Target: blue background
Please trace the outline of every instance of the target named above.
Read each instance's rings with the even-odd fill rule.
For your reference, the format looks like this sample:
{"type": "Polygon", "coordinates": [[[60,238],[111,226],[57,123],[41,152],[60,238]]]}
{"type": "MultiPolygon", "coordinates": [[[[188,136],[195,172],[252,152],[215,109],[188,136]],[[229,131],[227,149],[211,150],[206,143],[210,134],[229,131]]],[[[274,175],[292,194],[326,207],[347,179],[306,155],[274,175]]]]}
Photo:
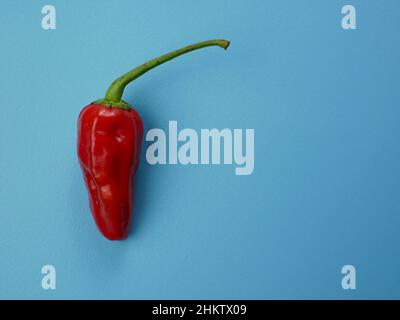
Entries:
{"type": "Polygon", "coordinates": [[[30,298],[49,299],[72,298],[186,298],[323,298],[400,298],[400,251],[399,73],[400,48],[398,40],[400,1],[350,1],[357,8],[357,31],[341,29],[341,9],[348,1],[321,0],[263,1],[28,1],[2,0],[0,14],[1,60],[0,191],[0,298],[30,298]],[[190,166],[176,165],[150,166],[143,155],[138,175],[133,231],[126,242],[109,242],[102,237],[93,223],[76,154],[76,121],[80,108],[103,96],[110,82],[129,69],[151,58],[190,43],[212,38],[228,38],[233,43],[227,52],[216,48],[204,49],[164,65],[144,76],[126,90],[124,97],[136,107],[148,129],[157,127],[168,131],[168,120],[178,120],[178,128],[255,128],[255,172],[250,176],[235,176],[231,165],[190,166]],[[57,8],[57,31],[44,31],[41,27],[41,7],[49,2],[57,8]],[[41,267],[46,264],[55,265],[57,272],[57,290],[41,289],[41,267]],[[342,290],[341,267],[350,263],[357,268],[357,290],[342,290]]]}

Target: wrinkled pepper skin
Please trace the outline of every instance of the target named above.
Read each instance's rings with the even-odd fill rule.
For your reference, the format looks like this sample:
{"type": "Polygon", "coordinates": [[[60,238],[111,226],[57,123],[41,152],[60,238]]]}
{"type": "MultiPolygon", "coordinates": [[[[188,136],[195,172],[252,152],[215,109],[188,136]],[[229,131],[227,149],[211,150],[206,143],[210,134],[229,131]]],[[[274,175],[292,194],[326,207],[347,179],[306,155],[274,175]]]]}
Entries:
{"type": "Polygon", "coordinates": [[[82,109],[78,118],[78,140],[77,145],[79,161],[89,195],[90,208],[95,221],[102,234],[109,240],[124,240],[128,235],[132,219],[134,184],[134,178],[138,168],[140,156],[140,152],[143,135],[143,124],[138,114],[127,101],[122,100],[123,91],[127,85],[147,72],[160,65],[177,57],[192,51],[211,46],[217,46],[226,50],[230,44],[228,40],[218,39],[199,42],[168,53],[151,60],[124,74],[113,82],[109,87],[104,98],[96,101],[82,109]]]}
{"type": "Polygon", "coordinates": [[[104,106],[95,104],[91,104],[84,108],[80,113],[78,121],[78,155],[85,182],[90,196],[90,207],[95,221],[102,234],[110,240],[122,240],[126,238],[130,229],[133,205],[134,179],[139,163],[141,146],[143,134],[143,124],[137,112],[132,107],[128,110],[104,106]]]}

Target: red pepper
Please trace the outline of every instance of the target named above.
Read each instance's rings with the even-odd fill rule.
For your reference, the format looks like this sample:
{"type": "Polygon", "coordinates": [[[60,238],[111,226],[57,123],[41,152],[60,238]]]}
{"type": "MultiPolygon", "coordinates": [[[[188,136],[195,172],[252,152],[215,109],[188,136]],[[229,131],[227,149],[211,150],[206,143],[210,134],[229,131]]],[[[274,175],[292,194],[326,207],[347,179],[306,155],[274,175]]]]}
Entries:
{"type": "Polygon", "coordinates": [[[127,73],[113,82],[109,88],[104,99],[100,99],[85,107],[80,113],[78,121],[78,155],[84,178],[89,195],[91,211],[98,228],[105,237],[111,240],[121,240],[127,237],[131,223],[133,205],[134,177],[138,168],[143,131],[143,123],[138,113],[126,102],[121,99],[125,87],[131,82],[153,68],[172,59],[188,52],[210,46],[217,46],[227,49],[230,43],[225,40],[209,40],[185,47],[151,60],[127,73]]]}

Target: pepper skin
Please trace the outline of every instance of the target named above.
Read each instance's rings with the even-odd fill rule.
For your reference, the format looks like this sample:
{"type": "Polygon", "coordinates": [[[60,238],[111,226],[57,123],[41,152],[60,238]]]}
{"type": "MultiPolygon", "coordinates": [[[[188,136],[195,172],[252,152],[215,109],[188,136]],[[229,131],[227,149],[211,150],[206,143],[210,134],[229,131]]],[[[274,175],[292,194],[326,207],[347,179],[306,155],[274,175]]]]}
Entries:
{"type": "Polygon", "coordinates": [[[125,110],[117,108],[113,108],[95,104],[91,104],[81,111],[78,122],[78,153],[87,188],[90,194],[90,207],[97,225],[105,237],[111,240],[119,240],[127,237],[131,221],[131,215],[133,204],[134,178],[139,163],[141,142],[143,134],[143,124],[137,112],[133,109],[125,110]]]}
{"type": "Polygon", "coordinates": [[[128,236],[132,218],[134,186],[134,178],[138,168],[143,134],[143,123],[138,113],[126,102],[121,99],[126,85],[153,68],[172,59],[188,52],[210,46],[217,46],[227,49],[229,42],[225,40],[209,40],[185,47],[151,60],[127,73],[113,82],[109,88],[104,99],[98,100],[87,106],[80,112],[78,120],[78,140],[77,144],[78,156],[84,179],[89,195],[90,208],[96,224],[101,233],[109,240],[123,240],[128,236]]]}

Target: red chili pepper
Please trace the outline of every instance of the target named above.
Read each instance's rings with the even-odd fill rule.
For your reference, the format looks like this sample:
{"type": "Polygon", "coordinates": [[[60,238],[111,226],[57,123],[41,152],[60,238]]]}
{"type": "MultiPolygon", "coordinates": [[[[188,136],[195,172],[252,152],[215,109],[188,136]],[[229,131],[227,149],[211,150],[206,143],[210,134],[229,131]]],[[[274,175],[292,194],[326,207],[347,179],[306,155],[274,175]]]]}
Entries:
{"type": "Polygon", "coordinates": [[[155,67],[188,52],[210,46],[217,46],[227,49],[230,41],[222,40],[209,40],[185,47],[151,60],[127,73],[113,82],[109,88],[104,99],[98,100],[87,106],[80,112],[78,123],[78,154],[86,185],[89,193],[90,207],[95,221],[99,229],[105,237],[111,240],[121,240],[127,237],[130,228],[133,204],[134,177],[138,168],[143,131],[143,124],[138,113],[126,102],[121,99],[125,87],[134,80],[155,67]]]}

